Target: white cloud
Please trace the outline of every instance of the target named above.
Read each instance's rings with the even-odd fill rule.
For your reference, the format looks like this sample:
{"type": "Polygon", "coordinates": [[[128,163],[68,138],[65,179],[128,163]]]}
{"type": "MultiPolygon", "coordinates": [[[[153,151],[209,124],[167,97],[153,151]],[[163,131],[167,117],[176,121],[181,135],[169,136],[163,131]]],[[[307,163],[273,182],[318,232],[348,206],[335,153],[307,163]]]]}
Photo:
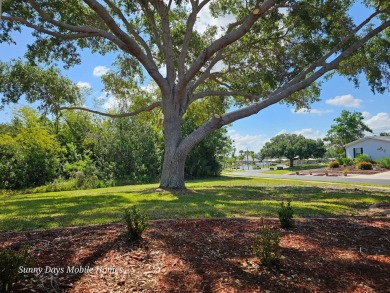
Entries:
{"type": "MultiPolygon", "coordinates": [[[[235,22],[235,17],[232,15],[226,15],[222,17],[214,18],[211,14],[209,7],[209,3],[203,7],[203,8],[198,15],[197,20],[194,26],[194,29],[200,33],[204,33],[210,25],[211,26],[216,26],[220,27],[221,26],[225,27],[229,24],[235,22]]],[[[218,36],[222,35],[221,34],[221,31],[220,30],[218,36]]]]}
{"type": "Polygon", "coordinates": [[[367,120],[365,122],[368,126],[369,127],[373,130],[375,134],[379,134],[381,132],[390,132],[390,118],[388,113],[382,112],[381,112],[367,120]]]}
{"type": "Polygon", "coordinates": [[[151,82],[146,85],[144,86],[141,86],[141,89],[149,93],[153,93],[157,91],[158,90],[158,86],[155,83],[151,82]]]}
{"type": "Polygon", "coordinates": [[[369,112],[365,111],[363,111],[362,114],[365,119],[368,119],[372,117],[372,116],[369,112]]]}
{"type": "Polygon", "coordinates": [[[302,135],[307,138],[314,139],[322,138],[324,137],[319,130],[317,130],[310,128],[306,128],[304,129],[295,131],[294,134],[302,135]]]}
{"type": "Polygon", "coordinates": [[[211,70],[211,73],[219,72],[223,70],[226,66],[224,62],[222,61],[218,61],[213,67],[211,70]]]}
{"type": "Polygon", "coordinates": [[[265,137],[266,136],[260,134],[258,135],[243,135],[239,133],[235,130],[230,130],[229,129],[228,134],[233,141],[233,145],[236,149],[238,153],[239,150],[246,150],[253,151],[257,154],[263,146],[269,139],[265,137]]]}
{"type": "Polygon", "coordinates": [[[93,70],[93,75],[96,77],[100,77],[107,73],[109,70],[110,69],[105,66],[96,66],[93,70]]]}
{"type": "Polygon", "coordinates": [[[296,111],[293,109],[291,109],[291,112],[297,114],[312,114],[319,115],[331,113],[334,111],[332,110],[327,110],[313,109],[309,109],[303,108],[297,111],[296,111]]]}
{"type": "Polygon", "coordinates": [[[330,105],[339,106],[350,108],[357,108],[361,106],[362,100],[360,99],[354,98],[352,95],[348,94],[349,95],[336,96],[335,98],[326,100],[325,102],[330,105]]]}
{"type": "Polygon", "coordinates": [[[79,81],[77,84],[77,86],[81,89],[90,89],[92,88],[91,84],[87,82],[79,81]]]}
{"type": "Polygon", "coordinates": [[[114,96],[110,96],[107,101],[103,104],[103,108],[107,110],[115,109],[118,108],[119,104],[119,103],[118,99],[114,96]]]}

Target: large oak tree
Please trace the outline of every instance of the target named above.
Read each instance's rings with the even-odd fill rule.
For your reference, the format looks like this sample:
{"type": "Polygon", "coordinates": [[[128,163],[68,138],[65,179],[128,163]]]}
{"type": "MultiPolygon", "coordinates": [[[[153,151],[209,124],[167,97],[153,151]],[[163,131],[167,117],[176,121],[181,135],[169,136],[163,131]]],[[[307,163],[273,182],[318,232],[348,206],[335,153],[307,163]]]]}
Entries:
{"type": "Polygon", "coordinates": [[[0,42],[12,42],[13,31],[28,27],[33,30],[34,43],[29,46],[26,56],[28,62],[14,61],[9,64],[0,64],[1,89],[4,103],[17,102],[23,93],[28,101],[43,100],[42,108],[88,110],[64,102],[72,102],[79,94],[76,87],[60,76],[59,71],[49,67],[57,61],[63,62],[65,69],[80,62],[79,48],[88,48],[94,53],[116,53],[118,57],[116,62],[117,70],[110,73],[104,78],[106,90],[119,97],[132,99],[132,104],[140,107],[129,112],[116,114],[98,113],[114,117],[130,116],[159,107],[163,114],[165,152],[160,184],[161,188],[184,188],[184,166],[186,158],[191,150],[213,131],[235,121],[255,114],[276,103],[283,102],[306,108],[319,97],[319,80],[323,77],[336,72],[357,81],[358,74],[365,73],[368,81],[374,90],[383,92],[389,66],[389,5],[387,1],[365,0],[367,16],[361,23],[355,24],[349,12],[355,1],[349,0],[180,0],[4,0],[0,24],[0,42]],[[204,100],[222,98],[235,104],[234,111],[214,114],[198,128],[186,136],[182,135],[181,122],[189,107],[204,100]],[[148,77],[158,86],[159,94],[152,97],[146,94],[144,99],[139,85],[148,77]],[[199,29],[200,16],[207,10],[211,17],[224,22],[225,26],[210,25],[205,29],[199,29]],[[35,65],[44,65],[45,69],[31,68],[35,65]]]}
{"type": "Polygon", "coordinates": [[[266,143],[260,152],[260,156],[262,159],[267,158],[285,158],[289,159],[290,163],[290,167],[293,167],[294,160],[297,159],[322,158],[326,152],[324,144],[322,140],[315,140],[306,138],[302,135],[292,134],[279,134],[266,143]]]}

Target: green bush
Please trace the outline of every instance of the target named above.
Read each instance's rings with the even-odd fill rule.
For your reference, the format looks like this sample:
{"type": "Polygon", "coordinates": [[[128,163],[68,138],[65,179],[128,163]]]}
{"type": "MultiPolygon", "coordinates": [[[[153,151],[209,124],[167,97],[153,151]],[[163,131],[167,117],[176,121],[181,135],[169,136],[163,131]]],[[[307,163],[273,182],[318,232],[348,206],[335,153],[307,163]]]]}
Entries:
{"type": "Polygon", "coordinates": [[[346,165],[350,166],[353,165],[353,160],[350,158],[342,157],[344,158],[340,158],[336,161],[338,161],[340,165],[346,165]]]}
{"type": "Polygon", "coordinates": [[[331,161],[331,163],[330,161],[328,165],[329,167],[330,168],[338,168],[339,167],[339,163],[336,161],[331,161]]]}
{"type": "Polygon", "coordinates": [[[360,161],[357,165],[356,163],[356,168],[362,170],[372,170],[373,168],[372,163],[364,161],[361,162],[360,161]]]}
{"type": "Polygon", "coordinates": [[[133,206],[130,208],[125,209],[124,218],[125,223],[126,221],[127,229],[127,234],[130,240],[131,241],[135,241],[140,239],[143,232],[144,232],[148,225],[148,218],[140,209],[135,206],[133,206]]]}
{"type": "Polygon", "coordinates": [[[386,157],[379,161],[379,164],[384,168],[390,169],[390,157],[386,157]]]}
{"type": "Polygon", "coordinates": [[[292,228],[294,225],[293,214],[294,212],[292,207],[291,206],[291,200],[288,200],[287,204],[284,203],[284,200],[281,204],[281,208],[278,211],[278,215],[280,222],[282,228],[287,229],[292,228]]]}
{"type": "Polygon", "coordinates": [[[19,274],[19,266],[32,267],[32,260],[29,255],[27,246],[23,246],[20,250],[17,251],[9,249],[4,249],[0,251],[0,293],[3,293],[11,291],[13,284],[20,278],[21,274],[19,274]]]}
{"type": "Polygon", "coordinates": [[[357,164],[361,162],[372,162],[372,161],[371,157],[365,154],[359,154],[354,160],[355,164],[357,164]]]}
{"type": "Polygon", "coordinates": [[[269,227],[269,225],[266,225],[262,218],[261,223],[262,227],[260,235],[256,236],[255,243],[253,247],[254,252],[256,256],[260,260],[261,264],[268,268],[278,264],[280,260],[280,235],[278,231],[269,227]]]}

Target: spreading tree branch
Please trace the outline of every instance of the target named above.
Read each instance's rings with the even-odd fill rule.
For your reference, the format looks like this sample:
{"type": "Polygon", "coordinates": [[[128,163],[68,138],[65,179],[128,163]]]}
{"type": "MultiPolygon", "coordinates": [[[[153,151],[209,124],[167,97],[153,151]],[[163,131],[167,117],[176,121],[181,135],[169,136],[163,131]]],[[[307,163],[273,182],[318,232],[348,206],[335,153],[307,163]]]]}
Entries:
{"type": "Polygon", "coordinates": [[[133,55],[144,67],[160,87],[162,90],[167,88],[167,84],[166,81],[159,72],[158,68],[153,59],[148,57],[131,37],[122,30],[112,17],[105,7],[95,0],[83,0],[89,7],[97,13],[104,22],[110,29],[121,41],[127,45],[125,51],[133,55]]]}
{"type": "Polygon", "coordinates": [[[383,31],[390,26],[390,21],[386,21],[371,31],[347,48],[332,61],[324,64],[315,72],[312,75],[297,79],[293,77],[292,82],[287,83],[282,90],[279,89],[270,94],[267,99],[261,101],[251,105],[231,112],[224,115],[217,115],[205,123],[181,141],[179,148],[182,152],[191,149],[205,138],[209,134],[213,131],[223,126],[243,118],[256,114],[263,109],[268,107],[280,101],[298,91],[306,88],[311,84],[327,73],[338,68],[339,64],[355,53],[360,48],[371,39],[383,31]]]}
{"type": "Polygon", "coordinates": [[[90,32],[70,33],[66,34],[46,29],[40,26],[38,26],[22,18],[18,17],[2,16],[1,19],[7,21],[20,23],[26,26],[27,27],[31,28],[38,32],[63,39],[72,40],[84,38],[96,37],[101,36],[100,33],[96,32],[90,32]]]}
{"type": "Polygon", "coordinates": [[[184,74],[185,70],[185,61],[187,57],[188,53],[189,46],[191,41],[193,31],[196,21],[198,13],[201,11],[204,6],[208,4],[211,0],[203,0],[198,6],[198,2],[192,1],[191,0],[192,10],[187,20],[186,28],[186,32],[184,38],[184,39],[178,61],[178,73],[180,79],[184,74]]]}
{"type": "Polygon", "coordinates": [[[143,112],[150,111],[157,107],[161,107],[161,102],[159,101],[146,106],[142,107],[132,112],[125,113],[119,114],[112,114],[95,110],[89,109],[84,107],[80,107],[74,106],[76,107],[68,106],[60,107],[59,109],[60,111],[65,110],[79,110],[88,112],[111,118],[121,118],[135,116],[143,112]]]}
{"type": "Polygon", "coordinates": [[[125,26],[127,30],[143,48],[150,59],[153,59],[150,49],[148,45],[144,39],[137,33],[133,25],[127,20],[125,16],[119,8],[119,7],[115,5],[112,1],[108,0],[104,0],[104,1],[111,9],[121,20],[125,26]]]}
{"type": "Polygon", "coordinates": [[[198,57],[190,67],[185,74],[178,84],[178,92],[182,92],[187,85],[195,76],[204,65],[215,53],[236,41],[245,35],[251,28],[258,19],[266,14],[275,4],[277,0],[265,0],[261,6],[254,9],[254,13],[248,15],[239,27],[232,31],[226,34],[215,41],[201,53],[198,57]]]}

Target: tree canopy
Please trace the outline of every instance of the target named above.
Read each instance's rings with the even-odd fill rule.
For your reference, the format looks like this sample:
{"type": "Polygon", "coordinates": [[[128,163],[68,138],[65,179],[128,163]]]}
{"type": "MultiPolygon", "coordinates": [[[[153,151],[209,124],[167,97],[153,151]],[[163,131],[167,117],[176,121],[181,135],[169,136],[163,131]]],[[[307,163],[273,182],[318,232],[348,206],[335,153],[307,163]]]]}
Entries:
{"type": "Polygon", "coordinates": [[[2,85],[3,103],[16,102],[22,95],[43,100],[43,107],[55,111],[63,109],[74,109],[89,110],[72,104],[80,97],[72,83],[64,82],[62,90],[65,94],[59,95],[56,79],[67,80],[50,67],[62,64],[65,69],[81,62],[80,49],[88,48],[93,53],[105,54],[109,52],[117,54],[116,69],[103,78],[105,90],[122,99],[128,99],[138,108],[120,113],[99,113],[111,117],[121,117],[132,116],[161,107],[164,131],[164,159],[160,184],[161,188],[184,188],[184,162],[192,149],[214,131],[237,120],[256,114],[263,109],[276,103],[282,102],[306,108],[320,96],[319,80],[336,72],[358,82],[357,77],[363,73],[374,91],[384,92],[389,74],[389,2],[378,0],[365,0],[367,16],[361,23],[354,23],[349,9],[358,1],[344,0],[250,0],[245,2],[236,0],[68,0],[22,0],[18,1],[4,0],[0,24],[0,41],[11,43],[14,32],[26,27],[32,29],[35,40],[29,47],[24,61],[14,61],[9,64],[0,63],[0,81],[2,85]],[[206,99],[214,100],[219,97],[236,106],[236,110],[229,112],[218,112],[218,106],[211,116],[190,133],[184,134],[182,127],[184,117],[191,105],[201,103],[206,99]],[[39,79],[23,78],[21,73],[41,66],[53,78],[54,83],[39,79]],[[209,25],[203,28],[199,27],[200,18],[203,11],[208,11],[219,25],[209,25]],[[143,81],[151,79],[158,88],[158,94],[152,96],[140,87],[143,81]],[[34,94],[38,87],[42,95],[34,94]]]}
{"type": "Polygon", "coordinates": [[[328,131],[326,136],[324,140],[329,141],[329,148],[331,155],[338,157],[344,156],[344,145],[346,144],[364,137],[367,132],[373,132],[364,122],[364,117],[362,113],[357,111],[352,112],[345,110],[343,110],[340,115],[340,116],[334,119],[336,123],[332,125],[328,131]]]}
{"type": "Polygon", "coordinates": [[[322,158],[325,153],[325,148],[324,143],[320,140],[307,139],[303,135],[291,134],[281,134],[274,137],[268,142],[263,147],[260,152],[260,156],[262,159],[267,158],[286,158],[290,160],[290,167],[293,167],[294,159],[299,158],[299,159],[316,158],[322,158]]]}

